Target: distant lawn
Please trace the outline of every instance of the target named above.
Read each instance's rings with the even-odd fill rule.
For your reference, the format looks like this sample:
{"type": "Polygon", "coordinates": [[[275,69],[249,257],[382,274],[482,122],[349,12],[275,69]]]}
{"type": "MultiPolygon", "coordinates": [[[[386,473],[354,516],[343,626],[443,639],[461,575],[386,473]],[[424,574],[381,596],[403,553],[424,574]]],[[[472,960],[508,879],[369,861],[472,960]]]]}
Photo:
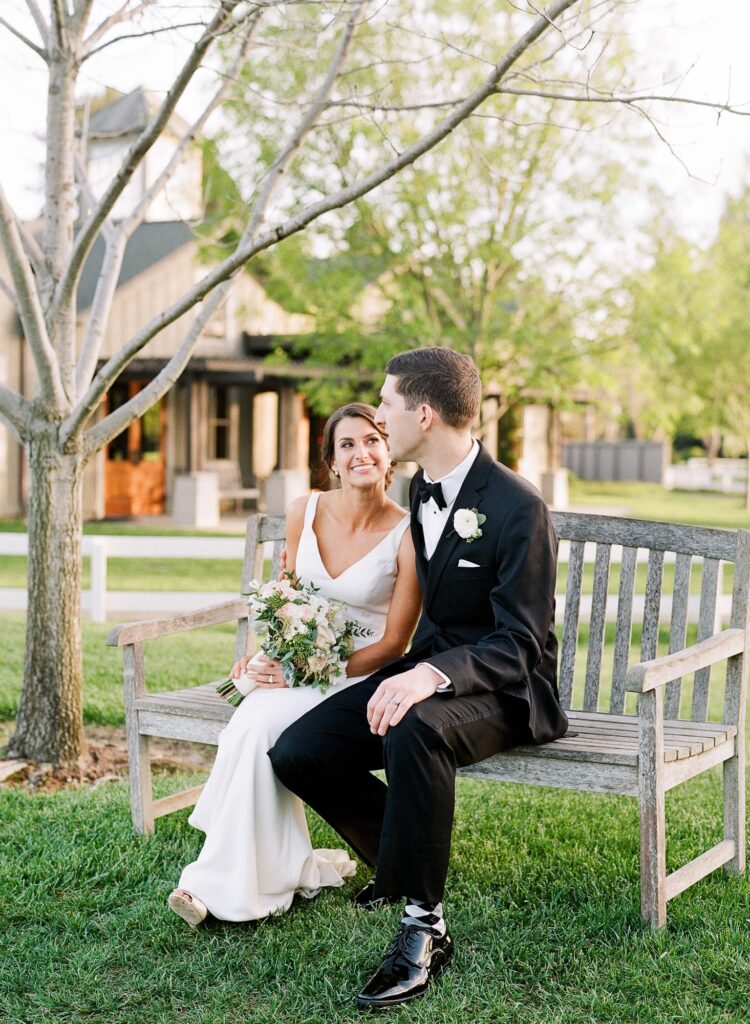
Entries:
{"type": "Polygon", "coordinates": [[[578,504],[592,507],[617,508],[620,514],[633,518],[656,520],[733,529],[741,528],[750,529],[750,511],[745,508],[744,497],[713,492],[671,491],[658,485],[636,482],[607,482],[585,481],[571,476],[570,485],[570,499],[572,507],[578,504]]]}
{"type": "MultiPolygon", "coordinates": [[[[240,592],[242,559],[202,559],[116,558],[107,559],[107,589],[114,591],[213,591],[240,592]]],[[[0,587],[26,588],[27,584],[26,556],[5,556],[0,558],[0,587]]],[[[82,582],[83,589],[90,589],[90,559],[84,556],[82,582]]]]}
{"type": "MultiPolygon", "coordinates": [[[[150,690],[163,690],[196,685],[225,678],[234,660],[234,625],[230,623],[166,637],[146,644],[145,661],[147,685],[150,690]]],[[[83,628],[84,692],[84,719],[87,724],[121,725],[124,720],[122,670],[122,653],[120,649],[107,647],[105,641],[111,626],[84,621],[83,628]]],[[[0,618],[0,719],[13,718],[17,711],[23,667],[23,650],[25,630],[24,616],[20,614],[2,614],[0,618]]]]}

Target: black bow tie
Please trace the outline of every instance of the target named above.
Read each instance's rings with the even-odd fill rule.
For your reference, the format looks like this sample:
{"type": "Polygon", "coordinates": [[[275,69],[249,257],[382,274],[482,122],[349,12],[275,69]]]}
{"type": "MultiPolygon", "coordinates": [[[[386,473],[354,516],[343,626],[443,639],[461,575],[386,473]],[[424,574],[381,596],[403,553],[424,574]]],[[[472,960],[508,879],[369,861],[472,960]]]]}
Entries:
{"type": "Polygon", "coordinates": [[[440,510],[448,507],[443,494],[441,483],[432,483],[428,482],[423,478],[418,481],[418,498],[424,504],[432,498],[440,510]]]}

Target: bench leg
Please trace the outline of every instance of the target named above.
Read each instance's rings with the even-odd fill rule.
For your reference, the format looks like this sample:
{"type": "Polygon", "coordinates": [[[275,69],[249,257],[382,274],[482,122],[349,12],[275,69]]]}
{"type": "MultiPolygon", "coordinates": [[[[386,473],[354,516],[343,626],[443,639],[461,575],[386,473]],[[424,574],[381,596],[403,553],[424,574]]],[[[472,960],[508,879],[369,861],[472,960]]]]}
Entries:
{"type": "Polygon", "coordinates": [[[724,811],[724,839],[732,841],[735,846],[735,857],[725,865],[725,871],[732,874],[744,873],[746,865],[745,788],[744,751],[741,751],[723,764],[724,811]]]}
{"type": "Polygon", "coordinates": [[[640,811],[641,855],[641,913],[644,923],[657,930],[666,924],[666,851],[663,791],[660,798],[653,803],[641,804],[640,811]]]}
{"type": "Polygon", "coordinates": [[[131,807],[134,829],[141,834],[153,834],[154,828],[153,801],[148,737],[140,734],[138,718],[138,713],[135,707],[136,700],[145,694],[143,642],[136,644],[128,644],[123,647],[124,671],[124,696],[126,731],[128,751],[131,807]]]}
{"type": "MultiPolygon", "coordinates": [[[[136,832],[143,835],[150,835],[154,833],[153,798],[149,746],[149,737],[136,733],[131,735],[131,726],[128,722],[128,740],[130,796],[133,825],[136,832]]],[[[137,724],[133,723],[136,731],[137,724]]]]}
{"type": "Polygon", "coordinates": [[[665,807],[663,769],[663,688],[639,695],[639,780],[640,840],[641,870],[641,911],[643,922],[658,930],[666,924],[666,860],[665,807]]]}

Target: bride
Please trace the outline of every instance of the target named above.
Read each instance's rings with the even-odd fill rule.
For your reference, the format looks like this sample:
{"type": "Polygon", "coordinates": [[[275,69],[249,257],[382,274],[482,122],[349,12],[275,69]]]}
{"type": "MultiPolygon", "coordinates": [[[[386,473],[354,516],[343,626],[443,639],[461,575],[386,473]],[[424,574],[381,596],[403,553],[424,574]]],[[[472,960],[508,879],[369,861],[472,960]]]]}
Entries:
{"type": "Polygon", "coordinates": [[[356,648],[346,666],[346,678],[324,693],[309,687],[287,688],[278,663],[260,654],[242,659],[231,669],[234,679],[245,673],[257,686],[239,706],[221,735],[214,767],[188,822],[205,833],[205,841],[197,860],[186,866],[168,902],[173,911],[195,927],[209,914],[227,921],[251,921],[288,910],[296,893],[312,898],[323,886],[340,886],[357,868],[344,850],[312,850],[302,802],[276,779],[267,753],[287,726],[332,694],[363,679],[405,651],[417,620],[421,602],[408,514],[385,494],[393,470],[386,438],[374,421],[375,409],[360,402],[340,407],[326,422],[321,455],[340,482],[340,489],[299,499],[290,506],[286,519],[287,566],[307,585],[314,585],[323,597],[345,602],[348,614],[372,631],[365,637],[355,639],[356,648]]]}

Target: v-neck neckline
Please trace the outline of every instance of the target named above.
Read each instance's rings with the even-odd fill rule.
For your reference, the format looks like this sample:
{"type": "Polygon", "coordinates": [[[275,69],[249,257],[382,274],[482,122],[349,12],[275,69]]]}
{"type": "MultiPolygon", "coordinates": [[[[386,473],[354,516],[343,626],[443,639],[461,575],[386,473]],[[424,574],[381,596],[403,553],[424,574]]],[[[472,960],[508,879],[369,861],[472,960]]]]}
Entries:
{"type": "Polygon", "coordinates": [[[356,561],[333,577],[327,568],[323,559],[317,535],[314,529],[315,518],[317,514],[318,506],[318,500],[316,499],[315,506],[310,521],[309,528],[312,534],[318,559],[321,567],[329,579],[333,582],[337,581],[353,568],[358,565],[367,558],[388,540],[392,533],[403,523],[404,519],[408,519],[408,513],[403,516],[383,537],[383,538],[356,561]]]}

